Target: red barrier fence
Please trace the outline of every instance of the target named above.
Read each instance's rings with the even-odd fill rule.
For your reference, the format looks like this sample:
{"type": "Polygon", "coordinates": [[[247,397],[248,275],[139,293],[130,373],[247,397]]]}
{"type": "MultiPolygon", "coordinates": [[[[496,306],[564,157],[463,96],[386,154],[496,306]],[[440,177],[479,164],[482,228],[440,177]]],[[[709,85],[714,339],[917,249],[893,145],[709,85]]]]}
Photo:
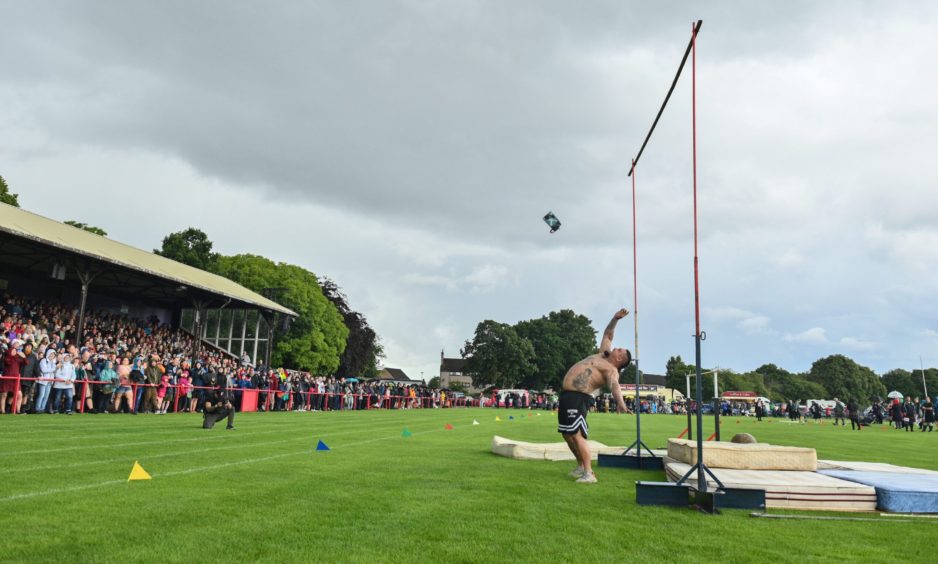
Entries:
{"type": "MultiPolygon", "coordinates": [[[[470,398],[447,398],[442,406],[435,398],[424,396],[399,396],[358,393],[347,393],[287,391],[270,388],[241,388],[227,387],[228,391],[240,411],[257,411],[259,406],[264,411],[278,410],[277,400],[280,395],[279,410],[293,411],[297,401],[301,402],[303,411],[341,411],[383,409],[401,409],[477,407],[480,401],[470,398]]],[[[84,413],[88,399],[94,401],[93,386],[110,386],[114,388],[109,397],[109,408],[116,408],[117,390],[120,386],[113,383],[84,379],[71,381],[73,393],[80,384],[81,392],[72,398],[78,405],[76,411],[84,413]]],[[[165,386],[167,397],[172,389],[172,411],[167,408],[166,412],[180,412],[179,406],[182,396],[196,403],[181,411],[193,412],[198,406],[200,392],[214,390],[212,387],[174,384],[165,386]],[[177,393],[181,388],[186,394],[177,393]]],[[[15,393],[13,391],[12,414],[17,413],[22,381],[53,384],[67,380],[16,377],[15,393]]],[[[130,383],[131,395],[127,410],[136,412],[140,409],[137,403],[146,397],[138,397],[138,390],[149,388],[162,388],[162,384],[130,383]]]]}

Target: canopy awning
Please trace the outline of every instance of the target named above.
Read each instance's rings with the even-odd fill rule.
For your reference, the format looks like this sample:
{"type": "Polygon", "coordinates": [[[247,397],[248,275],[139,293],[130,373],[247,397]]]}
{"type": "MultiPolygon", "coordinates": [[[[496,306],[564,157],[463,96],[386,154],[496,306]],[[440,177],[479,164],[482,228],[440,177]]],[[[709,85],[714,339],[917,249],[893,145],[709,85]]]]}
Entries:
{"type": "Polygon", "coordinates": [[[77,280],[76,269],[84,269],[96,273],[93,286],[115,294],[135,297],[173,305],[184,305],[195,299],[218,297],[229,299],[241,305],[276,312],[295,317],[295,312],[228,279],[81,229],[5,204],[0,204],[0,260],[17,275],[50,278],[54,268],[58,267],[60,280],[77,280]]]}

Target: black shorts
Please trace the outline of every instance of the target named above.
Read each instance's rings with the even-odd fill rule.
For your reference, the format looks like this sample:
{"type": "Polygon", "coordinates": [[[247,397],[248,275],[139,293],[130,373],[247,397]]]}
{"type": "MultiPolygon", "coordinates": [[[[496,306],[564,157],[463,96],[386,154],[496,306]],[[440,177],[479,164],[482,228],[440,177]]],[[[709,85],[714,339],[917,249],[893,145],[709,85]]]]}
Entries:
{"type": "Polygon", "coordinates": [[[590,402],[592,398],[589,394],[573,391],[564,390],[560,393],[558,415],[558,432],[565,434],[573,434],[580,432],[584,438],[588,438],[588,426],[586,420],[590,402]]]}

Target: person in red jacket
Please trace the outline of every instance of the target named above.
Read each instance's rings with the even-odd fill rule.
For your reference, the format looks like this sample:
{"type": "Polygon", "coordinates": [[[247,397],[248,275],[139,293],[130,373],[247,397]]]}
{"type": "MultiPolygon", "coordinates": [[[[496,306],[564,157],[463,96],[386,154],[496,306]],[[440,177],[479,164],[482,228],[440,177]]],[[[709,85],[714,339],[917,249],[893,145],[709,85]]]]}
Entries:
{"type": "Polygon", "coordinates": [[[0,414],[5,413],[6,409],[7,397],[12,394],[11,405],[11,410],[14,414],[19,411],[22,401],[22,393],[20,389],[19,380],[21,376],[21,368],[26,364],[26,357],[22,350],[23,343],[18,339],[14,339],[11,343],[4,357],[4,361],[3,376],[0,380],[0,414]]]}

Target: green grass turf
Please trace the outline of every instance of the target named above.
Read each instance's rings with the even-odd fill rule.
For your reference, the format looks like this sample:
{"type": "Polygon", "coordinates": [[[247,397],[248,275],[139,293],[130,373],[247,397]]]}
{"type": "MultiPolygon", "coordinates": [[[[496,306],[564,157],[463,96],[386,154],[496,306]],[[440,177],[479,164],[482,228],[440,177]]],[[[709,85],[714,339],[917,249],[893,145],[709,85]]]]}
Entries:
{"type": "MultiPolygon", "coordinates": [[[[489,453],[492,434],[529,441],[558,442],[554,414],[528,417],[521,411],[463,409],[379,412],[238,414],[235,431],[200,429],[199,415],[144,415],[8,416],[0,418],[0,560],[17,562],[242,561],[477,562],[631,560],[659,561],[784,562],[792,560],[886,561],[900,555],[906,562],[935,562],[938,519],[899,523],[889,516],[875,522],[766,520],[749,518],[749,511],[727,511],[713,517],[685,509],[640,507],[635,504],[635,480],[663,480],[661,472],[597,468],[598,485],[575,484],[567,475],[573,463],[510,460],[489,453]],[[149,481],[126,482],[135,459],[154,477],[149,481]],[[332,448],[331,452],[313,451],[320,438],[332,448]],[[406,426],[414,436],[401,437],[406,426]]],[[[725,419],[722,433],[751,432],[762,442],[817,447],[819,458],[876,461],[938,469],[938,433],[908,433],[870,428],[859,433],[833,426],[797,425],[725,419]]],[[[595,413],[589,417],[592,438],[611,445],[630,443],[634,438],[634,417],[595,413]]],[[[684,417],[657,415],[642,418],[645,442],[656,449],[684,429],[684,417]]]]}

